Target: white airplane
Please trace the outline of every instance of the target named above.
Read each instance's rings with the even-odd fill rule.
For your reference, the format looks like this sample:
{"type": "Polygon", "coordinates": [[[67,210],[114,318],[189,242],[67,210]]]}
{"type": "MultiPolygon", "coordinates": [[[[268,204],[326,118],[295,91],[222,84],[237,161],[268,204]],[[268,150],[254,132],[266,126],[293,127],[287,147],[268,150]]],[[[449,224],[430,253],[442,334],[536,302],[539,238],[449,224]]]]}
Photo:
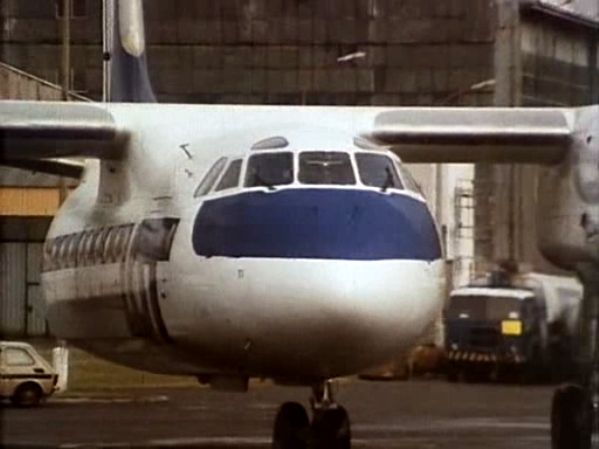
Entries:
{"type": "MultiPolygon", "coordinates": [[[[442,253],[433,215],[402,162],[473,162],[540,163],[545,172],[538,190],[540,250],[555,264],[578,272],[586,288],[581,325],[580,375],[576,383],[557,390],[552,413],[553,448],[590,448],[591,434],[598,435],[599,375],[598,325],[599,287],[599,108],[563,109],[312,107],[103,103],[99,104],[2,101],[0,105],[0,160],[2,164],[81,177],[80,186],[71,193],[52,223],[44,249],[43,284],[52,334],[109,360],[153,372],[192,375],[218,389],[246,390],[249,377],[273,378],[278,383],[311,386],[312,422],[302,404],[287,402],[278,411],[273,430],[273,448],[350,448],[351,433],[347,411],[334,401],[330,379],[351,374],[382,362],[413,345],[442,309],[444,279],[442,253]],[[63,158],[88,158],[83,169],[63,158]]],[[[108,91],[114,100],[135,102],[153,100],[146,73],[140,1],[120,2],[113,45],[104,59],[112,59],[108,91]]]]}

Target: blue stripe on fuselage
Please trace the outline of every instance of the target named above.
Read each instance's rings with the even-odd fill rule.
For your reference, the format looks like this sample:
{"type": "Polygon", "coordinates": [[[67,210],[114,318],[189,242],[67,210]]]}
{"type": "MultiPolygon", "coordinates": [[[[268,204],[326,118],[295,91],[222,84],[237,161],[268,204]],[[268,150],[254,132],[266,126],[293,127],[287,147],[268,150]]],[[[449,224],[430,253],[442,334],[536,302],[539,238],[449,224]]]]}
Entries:
{"type": "Polygon", "coordinates": [[[373,191],[337,189],[285,189],[272,192],[246,192],[207,201],[201,206],[194,223],[192,241],[195,254],[203,256],[328,259],[367,260],[410,259],[432,261],[441,257],[439,240],[431,214],[424,203],[405,195],[389,194],[373,191]]]}

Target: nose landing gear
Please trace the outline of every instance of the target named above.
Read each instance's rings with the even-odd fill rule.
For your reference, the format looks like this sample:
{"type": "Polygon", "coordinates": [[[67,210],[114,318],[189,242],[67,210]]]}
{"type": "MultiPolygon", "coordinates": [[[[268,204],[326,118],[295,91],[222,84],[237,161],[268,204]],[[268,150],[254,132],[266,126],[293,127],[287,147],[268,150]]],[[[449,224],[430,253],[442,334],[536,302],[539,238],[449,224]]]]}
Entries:
{"type": "Polygon", "coordinates": [[[280,408],[275,420],[272,445],[272,449],[351,449],[351,441],[350,421],[346,410],[334,401],[331,381],[325,381],[313,386],[313,394],[310,401],[313,414],[312,422],[310,423],[305,409],[301,404],[293,402],[284,403],[280,408]]]}

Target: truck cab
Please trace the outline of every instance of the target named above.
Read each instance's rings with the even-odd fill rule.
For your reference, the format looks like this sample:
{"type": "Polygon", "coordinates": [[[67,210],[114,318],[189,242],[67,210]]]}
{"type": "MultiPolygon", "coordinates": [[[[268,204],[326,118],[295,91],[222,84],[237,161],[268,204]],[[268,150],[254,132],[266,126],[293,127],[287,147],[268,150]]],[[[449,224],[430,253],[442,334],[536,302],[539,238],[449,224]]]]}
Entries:
{"type": "Polygon", "coordinates": [[[0,399],[9,399],[14,405],[26,407],[38,405],[42,399],[51,395],[56,389],[58,376],[54,369],[30,344],[19,342],[0,341],[0,399]]]}
{"type": "Polygon", "coordinates": [[[470,285],[454,289],[450,294],[445,313],[445,340],[449,380],[470,376],[478,378],[504,374],[525,374],[528,379],[562,378],[568,375],[576,349],[572,346],[573,337],[577,331],[577,321],[582,289],[575,279],[569,277],[530,273],[508,276],[492,273],[470,285]]]}
{"type": "Polygon", "coordinates": [[[473,370],[490,372],[500,366],[518,366],[530,362],[541,356],[544,313],[535,298],[534,292],[524,289],[467,287],[455,290],[451,293],[446,315],[446,334],[447,356],[454,371],[460,372],[473,370]]]}

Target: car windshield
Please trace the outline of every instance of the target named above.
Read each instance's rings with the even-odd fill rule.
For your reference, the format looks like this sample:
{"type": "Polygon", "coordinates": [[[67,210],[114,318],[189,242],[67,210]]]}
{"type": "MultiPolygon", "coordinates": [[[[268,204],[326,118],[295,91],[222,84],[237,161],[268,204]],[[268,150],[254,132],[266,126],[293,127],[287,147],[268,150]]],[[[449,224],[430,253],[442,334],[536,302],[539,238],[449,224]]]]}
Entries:
{"type": "Polygon", "coordinates": [[[359,153],[355,155],[360,177],[363,184],[367,186],[376,187],[385,190],[389,188],[401,189],[402,185],[394,166],[393,162],[386,156],[375,154],[359,153]]]}
{"type": "Polygon", "coordinates": [[[447,314],[447,318],[453,319],[490,320],[495,321],[511,319],[519,319],[521,315],[521,302],[518,298],[507,297],[475,295],[456,295],[451,297],[447,314]]]}
{"type": "Polygon", "coordinates": [[[342,185],[355,184],[356,180],[348,153],[338,152],[315,152],[301,152],[299,159],[299,181],[304,184],[325,184],[342,185]]]}
{"type": "Polygon", "coordinates": [[[270,188],[279,185],[285,185],[293,183],[293,157],[292,153],[287,152],[283,153],[274,153],[254,155],[249,158],[245,181],[245,187],[257,187],[262,186],[270,188]]]}

